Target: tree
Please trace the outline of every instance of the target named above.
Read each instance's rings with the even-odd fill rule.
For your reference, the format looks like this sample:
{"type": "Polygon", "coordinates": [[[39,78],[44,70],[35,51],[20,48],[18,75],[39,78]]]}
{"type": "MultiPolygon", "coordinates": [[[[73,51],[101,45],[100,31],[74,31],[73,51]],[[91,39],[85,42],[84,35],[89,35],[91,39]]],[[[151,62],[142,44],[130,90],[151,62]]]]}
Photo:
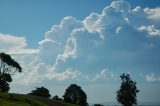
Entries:
{"type": "Polygon", "coordinates": [[[59,101],[63,101],[63,99],[58,97],[56,94],[52,99],[53,100],[59,101]]]}
{"type": "Polygon", "coordinates": [[[52,99],[54,100],[58,100],[59,98],[56,94],[52,99]]]}
{"type": "Polygon", "coordinates": [[[123,74],[120,76],[122,81],[120,88],[117,92],[117,101],[123,105],[126,106],[132,106],[133,104],[137,104],[137,98],[136,100],[137,94],[139,91],[138,89],[137,91],[136,82],[134,81],[132,81],[129,75],[130,74],[123,74]]]}
{"type": "Polygon", "coordinates": [[[65,93],[63,97],[65,102],[67,102],[80,105],[83,106],[87,106],[87,96],[83,90],[82,91],[81,87],[75,84],[71,84],[66,90],[65,93]]]}
{"type": "Polygon", "coordinates": [[[47,88],[43,87],[38,88],[37,86],[36,90],[32,90],[30,94],[29,92],[29,95],[38,96],[48,98],[52,97],[51,96],[49,93],[49,90],[47,88]]]}
{"type": "Polygon", "coordinates": [[[0,91],[3,92],[8,92],[10,88],[9,86],[9,82],[13,82],[12,81],[11,75],[13,75],[17,72],[22,72],[22,69],[18,62],[13,59],[12,59],[10,55],[4,53],[0,53],[0,91]]]}

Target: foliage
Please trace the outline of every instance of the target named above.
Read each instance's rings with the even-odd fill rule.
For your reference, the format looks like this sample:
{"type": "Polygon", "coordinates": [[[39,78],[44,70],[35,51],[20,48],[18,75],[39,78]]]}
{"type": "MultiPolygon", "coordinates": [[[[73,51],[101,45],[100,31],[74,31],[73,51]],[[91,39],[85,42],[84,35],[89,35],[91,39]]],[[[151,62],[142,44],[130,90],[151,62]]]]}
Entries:
{"type": "Polygon", "coordinates": [[[65,102],[67,102],[80,105],[82,106],[86,106],[87,104],[87,96],[83,90],[82,91],[81,87],[75,84],[71,84],[66,90],[64,95],[63,96],[65,102]]]}
{"type": "Polygon", "coordinates": [[[37,86],[36,90],[32,90],[30,94],[29,92],[30,95],[38,96],[42,97],[49,98],[52,96],[49,94],[49,90],[47,88],[43,87],[38,88],[37,86]]]}
{"type": "Polygon", "coordinates": [[[4,53],[0,53],[0,91],[3,92],[8,92],[10,88],[9,86],[9,82],[13,82],[12,81],[11,75],[14,75],[16,71],[17,72],[22,72],[22,69],[18,62],[13,59],[12,59],[10,55],[4,53]]]}
{"type": "Polygon", "coordinates": [[[139,91],[138,89],[137,91],[136,82],[134,81],[132,81],[129,75],[130,74],[123,74],[120,76],[122,81],[120,88],[117,92],[117,101],[123,105],[126,106],[132,106],[133,104],[137,104],[137,98],[136,100],[137,94],[139,91]]]}

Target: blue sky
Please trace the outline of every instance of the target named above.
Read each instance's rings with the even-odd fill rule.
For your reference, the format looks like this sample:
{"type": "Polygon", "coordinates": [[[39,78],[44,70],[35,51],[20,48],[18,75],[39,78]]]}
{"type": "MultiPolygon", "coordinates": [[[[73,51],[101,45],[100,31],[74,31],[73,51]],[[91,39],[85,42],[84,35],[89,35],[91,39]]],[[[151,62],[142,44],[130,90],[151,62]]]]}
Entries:
{"type": "Polygon", "coordinates": [[[66,17],[67,16],[72,16],[78,19],[82,20],[89,14],[94,11],[97,12],[101,12],[102,10],[106,5],[106,1],[102,1],[100,2],[97,0],[93,2],[91,1],[83,1],[77,0],[79,1],[71,0],[70,2],[62,0],[57,0],[51,1],[53,0],[41,1],[36,1],[30,0],[22,1],[16,0],[18,1],[1,0],[0,6],[1,8],[0,13],[2,13],[0,23],[1,21],[1,27],[0,25],[1,32],[6,33],[10,33],[14,35],[15,34],[21,36],[27,36],[28,42],[29,42],[29,46],[33,47],[37,47],[38,45],[37,41],[38,42],[44,38],[44,33],[48,30],[55,24],[59,24],[62,18],[66,17]]]}
{"type": "Polygon", "coordinates": [[[38,86],[45,86],[51,91],[52,96],[57,95],[61,97],[69,84],[76,83],[80,85],[86,92],[88,96],[88,101],[91,103],[95,103],[112,102],[116,101],[116,92],[118,89],[120,84],[120,80],[119,76],[123,73],[129,73],[133,79],[137,81],[140,92],[138,96],[139,102],[159,102],[160,95],[159,91],[160,87],[160,71],[159,73],[160,65],[160,14],[160,0],[139,0],[135,1],[131,0],[123,1],[99,0],[72,0],[68,1],[64,0],[48,0],[42,1],[34,0],[26,0],[22,1],[18,0],[0,0],[0,51],[11,54],[17,61],[19,61],[23,69],[23,73],[13,76],[13,81],[11,84],[11,92],[27,93],[38,86]]]}

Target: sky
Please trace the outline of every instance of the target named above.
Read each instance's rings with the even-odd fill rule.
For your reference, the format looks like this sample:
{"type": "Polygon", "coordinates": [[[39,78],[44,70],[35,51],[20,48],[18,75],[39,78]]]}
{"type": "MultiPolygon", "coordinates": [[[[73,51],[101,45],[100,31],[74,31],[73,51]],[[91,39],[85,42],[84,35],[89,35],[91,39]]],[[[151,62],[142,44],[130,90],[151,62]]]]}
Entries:
{"type": "Polygon", "coordinates": [[[22,67],[23,71],[22,73],[16,73],[13,77],[13,81],[10,85],[10,92],[24,93],[28,93],[36,87],[44,86],[50,90],[52,96],[57,95],[61,97],[68,86],[73,83],[80,85],[87,95],[89,103],[95,103],[116,102],[116,92],[119,88],[121,81],[119,76],[123,73],[129,73],[132,79],[137,82],[137,86],[140,91],[138,94],[138,102],[159,102],[160,94],[159,90],[160,88],[160,14],[160,0],[129,0],[125,1],[111,0],[33,0],[0,0],[0,52],[4,52],[10,54],[13,58],[19,62],[22,67]]]}

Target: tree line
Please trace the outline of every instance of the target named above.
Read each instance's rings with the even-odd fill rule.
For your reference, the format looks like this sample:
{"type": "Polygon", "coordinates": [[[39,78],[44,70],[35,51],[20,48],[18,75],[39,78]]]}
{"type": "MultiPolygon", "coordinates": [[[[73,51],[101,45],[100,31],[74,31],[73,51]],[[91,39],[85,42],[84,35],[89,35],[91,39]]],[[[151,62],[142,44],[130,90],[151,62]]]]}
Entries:
{"type": "MultiPolygon", "coordinates": [[[[7,92],[10,90],[9,83],[12,82],[12,78],[11,76],[15,74],[17,72],[21,73],[22,71],[22,69],[18,62],[14,60],[11,56],[5,53],[0,53],[0,92],[7,92]]],[[[136,104],[137,104],[137,93],[140,91],[137,89],[136,82],[131,79],[129,75],[130,74],[122,74],[120,77],[122,81],[121,84],[120,88],[117,90],[117,94],[116,98],[118,102],[122,104],[124,106],[132,106],[136,104]]],[[[70,103],[77,104],[81,106],[88,106],[87,100],[87,96],[85,92],[83,91],[81,87],[75,84],[71,84],[65,91],[64,96],[63,94],[63,99],[58,97],[56,94],[52,99],[54,100],[61,101],[62,101],[70,103]]],[[[41,96],[39,97],[51,98],[51,96],[48,89],[44,87],[37,87],[36,89],[31,91],[28,95],[41,96]]],[[[101,104],[94,104],[94,106],[104,106],[101,104]]]]}

